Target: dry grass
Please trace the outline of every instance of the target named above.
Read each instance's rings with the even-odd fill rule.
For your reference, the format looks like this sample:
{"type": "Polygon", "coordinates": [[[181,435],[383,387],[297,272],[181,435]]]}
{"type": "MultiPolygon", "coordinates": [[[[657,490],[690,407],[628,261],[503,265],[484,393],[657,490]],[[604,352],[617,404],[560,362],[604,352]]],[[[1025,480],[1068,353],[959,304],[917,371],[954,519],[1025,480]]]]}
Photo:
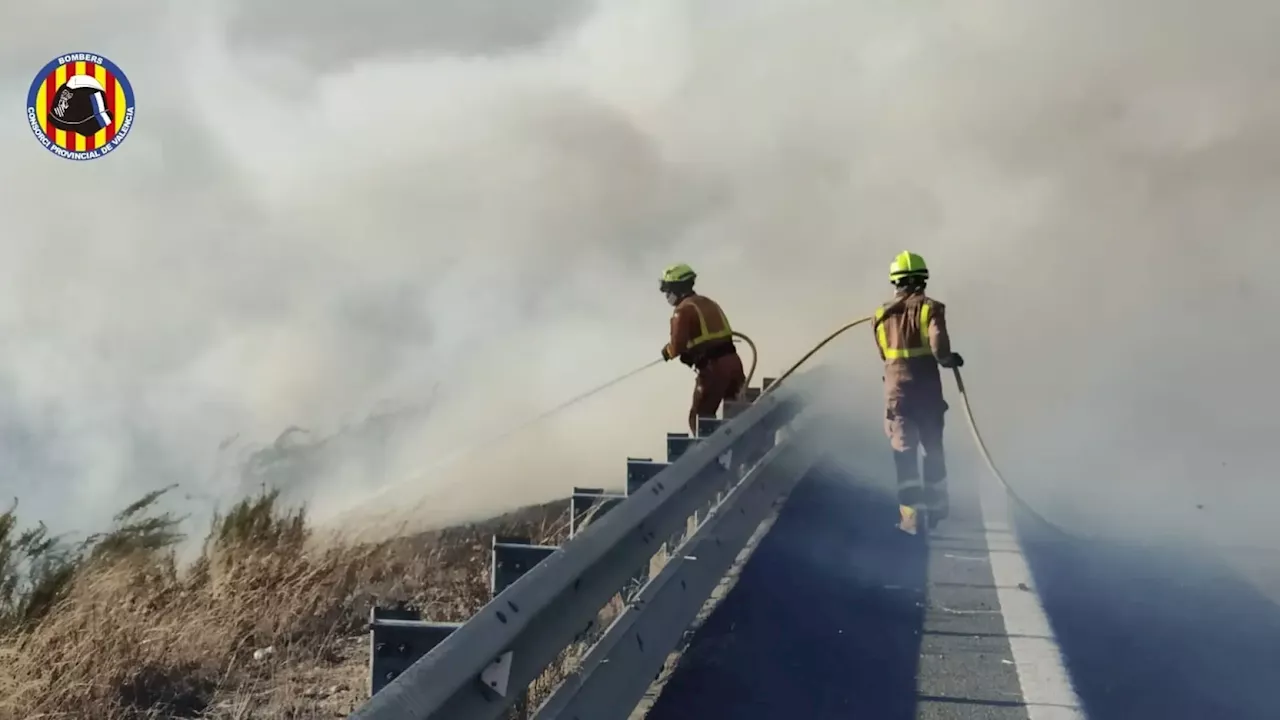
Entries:
{"type": "Polygon", "coordinates": [[[367,618],[370,605],[402,600],[417,604],[434,620],[465,620],[488,600],[489,539],[492,533],[529,536],[536,542],[559,543],[566,509],[564,502],[530,508],[489,521],[370,545],[311,537],[304,513],[280,508],[274,493],[248,499],[214,521],[197,562],[180,569],[173,556],[180,519],[151,512],[155,494],[122,511],[113,530],[74,547],[63,546],[40,528],[18,533],[14,511],[0,515],[0,719],[70,718],[125,720],[144,718],[308,718],[345,716],[365,698],[367,678],[367,618]]]}

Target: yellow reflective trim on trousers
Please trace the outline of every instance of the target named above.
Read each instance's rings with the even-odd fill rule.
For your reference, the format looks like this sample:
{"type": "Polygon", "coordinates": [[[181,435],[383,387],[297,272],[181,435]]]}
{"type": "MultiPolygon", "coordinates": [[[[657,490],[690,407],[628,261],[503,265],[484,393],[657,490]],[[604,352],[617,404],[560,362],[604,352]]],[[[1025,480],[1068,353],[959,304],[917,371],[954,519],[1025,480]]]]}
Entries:
{"type": "MultiPolygon", "coordinates": [[[[928,328],[930,309],[930,303],[925,303],[921,305],[920,318],[920,346],[901,349],[892,348],[888,347],[887,334],[882,323],[878,323],[877,330],[877,339],[886,360],[920,357],[932,355],[932,349],[929,341],[928,328]]],[[[883,319],[885,309],[882,307],[876,310],[876,321],[883,319]]]]}
{"type": "Polygon", "coordinates": [[[713,333],[709,331],[706,319],[702,310],[694,301],[692,305],[698,316],[700,328],[700,335],[688,342],[688,348],[692,348],[698,345],[715,340],[727,338],[731,337],[733,332],[726,317],[723,310],[719,311],[724,329],[713,333]]]}

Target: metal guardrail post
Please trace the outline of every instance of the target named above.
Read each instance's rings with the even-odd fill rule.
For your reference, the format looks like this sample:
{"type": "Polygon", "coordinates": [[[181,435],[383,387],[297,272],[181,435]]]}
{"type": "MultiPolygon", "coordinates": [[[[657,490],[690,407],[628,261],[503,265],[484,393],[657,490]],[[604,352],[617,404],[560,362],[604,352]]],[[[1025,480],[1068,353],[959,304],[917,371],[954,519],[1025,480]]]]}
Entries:
{"type": "MultiPolygon", "coordinates": [[[[445,623],[426,621],[417,609],[401,603],[391,608],[373,607],[370,612],[370,697],[450,635],[461,623],[445,623]]],[[[531,544],[528,538],[494,535],[491,545],[491,567],[490,586],[491,596],[495,596],[559,548],[531,544]]]]}
{"type": "MultiPolygon", "coordinates": [[[[523,537],[494,535],[491,544],[491,594],[494,598],[557,550],[557,546],[533,545],[529,538],[523,537]]],[[[515,704],[513,715],[519,718],[527,717],[528,709],[527,687],[515,704]]]]}
{"type": "MultiPolygon", "coordinates": [[[[726,483],[723,491],[717,493],[715,497],[708,501],[707,505],[692,517],[690,522],[689,533],[693,532],[696,528],[707,516],[711,508],[719,504],[734,484],[735,479],[731,474],[726,483]]],[[[706,438],[713,435],[728,422],[730,418],[721,419],[710,417],[698,417],[697,422],[697,438],[706,438]]],[[[730,459],[732,453],[727,453],[721,460],[721,465],[727,469],[731,469],[730,459]]]]}
{"type": "MultiPolygon", "coordinates": [[[[742,399],[735,401],[726,401],[723,405],[723,415],[726,421],[745,412],[762,396],[763,392],[761,388],[748,387],[744,391],[742,399]]],[[[744,475],[746,471],[760,456],[753,456],[743,448],[739,448],[734,457],[726,458],[725,462],[729,464],[730,478],[728,490],[744,475]]],[[[774,379],[770,378],[765,381],[772,385],[774,379]]]]}
{"type": "MultiPolygon", "coordinates": [[[[748,436],[747,441],[744,445],[736,449],[733,457],[728,460],[732,464],[731,483],[736,483],[750,467],[758,463],[773,446],[773,439],[765,440],[759,433],[759,428],[754,426],[743,433],[748,436]]],[[[734,413],[740,413],[759,400],[763,394],[763,388],[747,388],[744,392],[744,400],[735,404],[734,413]]],[[[773,378],[765,378],[763,387],[768,388],[775,382],[773,378]]],[[[729,410],[729,403],[726,403],[726,416],[729,410]]]]}
{"type": "Polygon", "coordinates": [[[625,494],[607,492],[600,488],[594,488],[574,487],[570,500],[570,527],[569,532],[570,538],[574,537],[591,521],[602,516],[625,498],[625,494]]]}
{"type": "Polygon", "coordinates": [[[543,560],[557,550],[559,546],[546,546],[530,544],[529,538],[493,535],[491,546],[491,595],[495,597],[543,560]]]}
{"type": "Polygon", "coordinates": [[[655,462],[649,458],[627,458],[626,481],[627,495],[633,495],[646,483],[669,466],[669,462],[655,462]]]}
{"type": "Polygon", "coordinates": [[[697,417],[697,437],[701,438],[708,437],[720,428],[726,421],[713,417],[697,417]]]}
{"type": "Polygon", "coordinates": [[[369,629],[370,635],[369,695],[374,695],[451,634],[462,623],[442,623],[424,621],[418,609],[402,604],[387,609],[375,606],[370,609],[369,629]]]}
{"type": "Polygon", "coordinates": [[[700,438],[691,436],[687,433],[667,433],[666,441],[667,457],[668,463],[673,463],[679,460],[700,438]]]}
{"type": "MultiPolygon", "coordinates": [[[[776,378],[766,377],[762,379],[762,392],[770,389],[776,382],[776,378]]],[[[775,437],[775,442],[781,439],[780,437],[775,437]]]]}
{"type": "MultiPolygon", "coordinates": [[[[655,462],[649,458],[627,458],[626,483],[628,496],[636,494],[648,481],[655,477],[668,467],[670,463],[662,462],[655,462]]],[[[643,567],[637,568],[636,573],[622,592],[622,596],[625,600],[629,601],[649,579],[651,572],[651,561],[645,563],[643,567]]]]}

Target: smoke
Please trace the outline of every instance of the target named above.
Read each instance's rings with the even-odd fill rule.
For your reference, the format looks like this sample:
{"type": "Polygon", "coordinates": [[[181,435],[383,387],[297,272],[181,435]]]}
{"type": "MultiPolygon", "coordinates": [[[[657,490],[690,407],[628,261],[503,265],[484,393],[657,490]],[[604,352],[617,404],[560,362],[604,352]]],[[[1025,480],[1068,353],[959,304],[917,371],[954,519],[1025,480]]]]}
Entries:
{"type": "MultiPolygon", "coordinates": [[[[1173,0],[916,3],[823,0],[470,2],[315,4],[135,1],[124,3],[7,4],[0,12],[0,81],[16,109],[34,72],[59,52],[99,51],[124,68],[137,92],[137,124],[117,154],[91,163],[67,163],[42,150],[18,115],[0,130],[4,262],[0,263],[0,409],[3,481],[41,516],[89,526],[142,491],[173,481],[218,499],[242,489],[233,460],[298,425],[318,448],[297,480],[323,517],[336,517],[391,484],[378,500],[435,522],[565,494],[572,485],[621,486],[623,457],[661,454],[663,431],[680,431],[692,378],[675,364],[652,370],[483,456],[435,469],[442,457],[656,357],[669,311],[655,287],[662,266],[684,260],[700,271],[700,284],[761,347],[764,374],[783,368],[834,327],[868,312],[886,296],[885,265],[905,247],[929,259],[988,441],[1027,496],[1071,521],[1180,528],[1190,521],[1257,530],[1280,495],[1272,486],[1278,384],[1267,362],[1280,352],[1280,326],[1268,318],[1280,295],[1265,274],[1279,253],[1280,98],[1274,91],[1280,11],[1261,0],[1173,0]],[[369,416],[399,418],[369,431],[369,416]]],[[[876,361],[867,332],[825,350],[827,359],[857,368],[850,417],[880,433],[876,361]]],[[[952,412],[951,447],[967,443],[952,412]]]]}

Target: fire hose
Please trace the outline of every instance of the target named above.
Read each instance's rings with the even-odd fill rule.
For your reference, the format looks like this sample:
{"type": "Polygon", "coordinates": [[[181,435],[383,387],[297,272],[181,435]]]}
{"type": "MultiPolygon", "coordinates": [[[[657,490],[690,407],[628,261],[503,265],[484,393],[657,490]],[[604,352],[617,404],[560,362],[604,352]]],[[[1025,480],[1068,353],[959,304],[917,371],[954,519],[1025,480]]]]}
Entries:
{"type": "Polygon", "coordinates": [[[751,348],[752,354],[750,369],[746,374],[746,378],[743,384],[744,388],[749,386],[756,370],[758,362],[758,353],[755,343],[747,336],[735,330],[732,334],[734,338],[740,338],[751,348]]]}
{"type": "MultiPolygon", "coordinates": [[[[476,451],[514,435],[627,380],[656,365],[661,364],[662,359],[657,359],[629,371],[603,384],[581,393],[534,417],[454,453],[437,467],[451,464],[476,451]]],[[[959,368],[952,368],[966,419],[976,446],[990,471],[1016,505],[1038,521],[1064,535],[1071,534],[1046,518],[1023,499],[1007,481],[997,467],[979,430],[959,368]]],[[[863,317],[848,323],[832,332],[815,345],[775,380],[764,392],[772,392],[804,365],[825,346],[850,329],[872,321],[873,317],[863,317]]],[[[755,344],[750,337],[734,330],[732,338],[741,340],[751,348],[752,355],[750,367],[743,387],[748,386],[756,371],[758,364],[758,352],[755,344]]]]}

